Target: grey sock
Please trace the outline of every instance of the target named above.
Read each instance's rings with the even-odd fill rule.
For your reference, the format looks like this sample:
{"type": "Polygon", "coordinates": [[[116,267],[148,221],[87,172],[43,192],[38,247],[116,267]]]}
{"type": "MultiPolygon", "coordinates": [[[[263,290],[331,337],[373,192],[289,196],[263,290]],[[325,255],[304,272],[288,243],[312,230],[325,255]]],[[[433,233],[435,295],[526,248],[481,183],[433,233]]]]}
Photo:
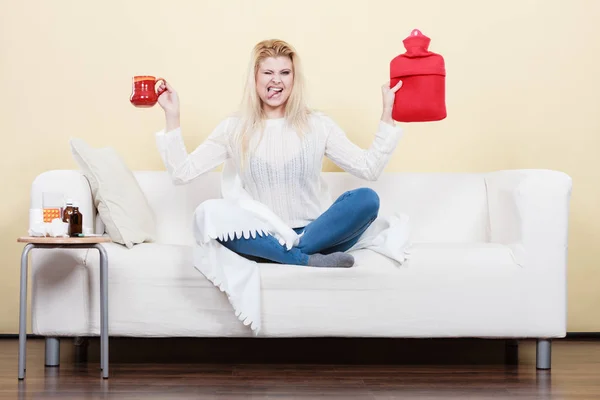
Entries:
{"type": "Polygon", "coordinates": [[[316,267],[339,267],[343,268],[352,267],[354,264],[354,258],[352,255],[342,252],[337,252],[326,255],[321,254],[317,253],[309,256],[308,265],[316,267]]]}

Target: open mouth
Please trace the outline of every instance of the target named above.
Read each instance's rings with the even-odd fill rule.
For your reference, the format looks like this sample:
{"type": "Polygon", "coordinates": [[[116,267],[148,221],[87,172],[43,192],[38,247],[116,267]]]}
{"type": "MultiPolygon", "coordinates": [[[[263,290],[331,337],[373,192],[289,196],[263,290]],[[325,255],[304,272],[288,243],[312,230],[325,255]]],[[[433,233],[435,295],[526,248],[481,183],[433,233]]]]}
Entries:
{"type": "Polygon", "coordinates": [[[280,96],[283,90],[283,88],[277,87],[268,87],[267,90],[269,99],[276,98],[280,96]]]}

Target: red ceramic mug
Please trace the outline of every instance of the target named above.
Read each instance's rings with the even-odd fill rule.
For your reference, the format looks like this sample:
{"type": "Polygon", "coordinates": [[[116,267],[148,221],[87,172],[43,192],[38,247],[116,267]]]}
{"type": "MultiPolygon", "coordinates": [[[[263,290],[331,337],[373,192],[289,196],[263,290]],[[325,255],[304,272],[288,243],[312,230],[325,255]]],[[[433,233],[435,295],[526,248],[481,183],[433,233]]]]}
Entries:
{"type": "Polygon", "coordinates": [[[156,78],[153,76],[133,76],[132,91],[130,98],[130,101],[134,106],[142,108],[148,108],[154,106],[158,100],[159,96],[166,91],[166,88],[157,92],[156,87],[161,80],[164,84],[166,81],[162,78],[156,78]]]}

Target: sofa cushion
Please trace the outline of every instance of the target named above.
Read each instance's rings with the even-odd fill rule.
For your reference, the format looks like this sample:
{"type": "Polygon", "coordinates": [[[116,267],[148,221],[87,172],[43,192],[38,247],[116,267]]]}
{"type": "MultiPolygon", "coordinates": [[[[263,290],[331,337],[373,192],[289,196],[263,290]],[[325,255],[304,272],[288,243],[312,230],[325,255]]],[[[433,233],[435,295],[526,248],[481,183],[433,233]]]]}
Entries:
{"type": "Polygon", "coordinates": [[[515,263],[510,248],[499,244],[483,243],[417,243],[412,245],[408,260],[400,267],[393,261],[368,250],[355,251],[356,265],[351,269],[328,268],[311,268],[296,266],[285,266],[274,264],[261,265],[262,285],[263,290],[275,289],[280,290],[323,290],[327,291],[344,290],[394,290],[404,286],[412,279],[430,281],[426,287],[430,288],[438,282],[442,284],[452,279],[449,274],[466,281],[461,286],[468,285],[471,276],[488,274],[493,277],[494,271],[513,271],[520,267],[515,263]]]}
{"type": "Polygon", "coordinates": [[[112,241],[123,244],[129,248],[136,244],[148,241],[153,241],[155,237],[155,224],[153,212],[135,177],[118,153],[112,148],[108,147],[96,149],[91,147],[83,139],[71,139],[70,143],[73,156],[85,176],[89,180],[93,200],[106,230],[112,241]]]}
{"type": "Polygon", "coordinates": [[[206,200],[220,197],[220,186],[221,174],[216,172],[210,172],[201,176],[185,185],[175,185],[166,172],[150,171],[136,171],[135,176],[155,215],[156,221],[156,242],[164,244],[193,245],[195,241],[193,234],[193,214],[196,207],[206,200]]]}
{"type": "Polygon", "coordinates": [[[409,215],[411,223],[411,240],[415,242],[426,242],[439,243],[444,242],[459,243],[488,242],[488,223],[489,217],[485,182],[483,174],[430,173],[397,173],[391,172],[385,173],[376,181],[370,183],[343,172],[338,173],[330,172],[323,175],[334,198],[345,191],[359,187],[370,187],[378,193],[381,201],[380,215],[388,215],[400,212],[409,215]]]}

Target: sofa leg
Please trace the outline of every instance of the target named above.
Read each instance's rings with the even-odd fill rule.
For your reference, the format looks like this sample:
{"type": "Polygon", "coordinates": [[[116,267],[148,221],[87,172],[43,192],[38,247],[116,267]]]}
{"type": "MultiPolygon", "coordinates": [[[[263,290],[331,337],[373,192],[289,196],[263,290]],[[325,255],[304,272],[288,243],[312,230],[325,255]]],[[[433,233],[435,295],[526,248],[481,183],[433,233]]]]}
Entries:
{"type": "Polygon", "coordinates": [[[518,365],[519,361],[519,345],[518,340],[509,339],[505,341],[505,364],[510,365],[518,365]]]}
{"type": "Polygon", "coordinates": [[[55,367],[59,366],[60,362],[60,339],[55,337],[45,337],[45,367],[55,367]]]}
{"type": "Polygon", "coordinates": [[[537,339],[536,348],[536,368],[546,370],[551,369],[551,339],[537,339]]]}
{"type": "Polygon", "coordinates": [[[83,337],[75,337],[74,342],[74,363],[87,363],[88,359],[88,348],[89,342],[87,338],[83,337]]]}

